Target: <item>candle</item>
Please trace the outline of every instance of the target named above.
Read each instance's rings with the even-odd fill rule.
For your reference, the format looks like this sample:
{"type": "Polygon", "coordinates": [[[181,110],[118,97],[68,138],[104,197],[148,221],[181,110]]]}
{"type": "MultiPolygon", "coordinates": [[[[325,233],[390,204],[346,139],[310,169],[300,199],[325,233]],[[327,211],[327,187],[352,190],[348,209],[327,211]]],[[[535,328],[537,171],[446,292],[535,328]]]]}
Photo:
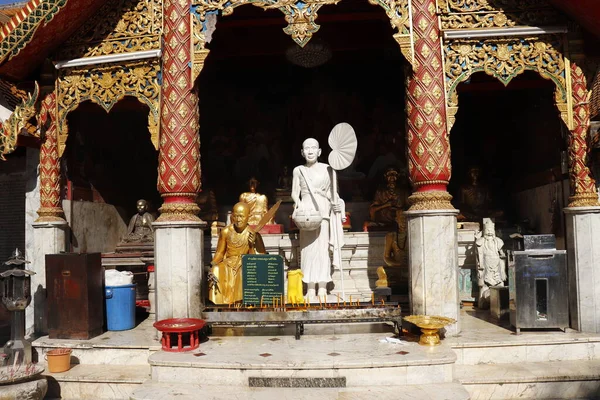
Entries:
{"type": "Polygon", "coordinates": [[[375,297],[373,292],[372,294],[372,304],[374,307],[375,303],[375,297]]]}
{"type": "Polygon", "coordinates": [[[261,295],[260,303],[260,307],[262,310],[263,306],[263,297],[265,296],[261,295]]]}
{"type": "Polygon", "coordinates": [[[339,294],[335,294],[337,295],[337,306],[339,309],[340,303],[340,298],[339,294]]]}

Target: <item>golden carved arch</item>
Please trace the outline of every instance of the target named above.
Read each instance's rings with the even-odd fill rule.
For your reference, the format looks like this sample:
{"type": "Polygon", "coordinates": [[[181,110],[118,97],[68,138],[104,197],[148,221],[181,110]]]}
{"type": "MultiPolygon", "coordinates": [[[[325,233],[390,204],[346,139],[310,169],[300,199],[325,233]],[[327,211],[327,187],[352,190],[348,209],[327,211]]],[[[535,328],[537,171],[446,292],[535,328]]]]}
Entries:
{"type": "Polygon", "coordinates": [[[460,83],[465,81],[477,72],[483,72],[496,78],[505,85],[509,84],[512,79],[528,70],[537,72],[544,78],[552,81],[555,85],[555,103],[565,124],[571,129],[573,125],[572,98],[570,83],[570,62],[562,53],[564,35],[545,35],[538,37],[503,37],[484,39],[449,40],[444,45],[446,92],[447,92],[447,122],[449,132],[455,121],[455,116],[458,110],[458,99],[457,88],[460,83]]]}
{"type": "MultiPolygon", "coordinates": [[[[278,9],[283,13],[288,24],[284,30],[299,46],[304,47],[319,29],[319,25],[315,22],[318,10],[323,6],[336,4],[341,0],[207,0],[192,0],[193,27],[194,33],[194,65],[192,78],[194,82],[201,70],[208,51],[205,47],[205,38],[204,33],[206,29],[207,15],[219,13],[226,15],[232,14],[235,8],[243,5],[250,4],[266,9],[278,9]]],[[[395,40],[399,43],[401,51],[411,65],[413,61],[413,52],[411,38],[410,0],[368,0],[370,4],[377,5],[383,8],[387,15],[393,28],[398,31],[394,35],[395,40]]]]}
{"type": "Polygon", "coordinates": [[[64,153],[68,130],[66,118],[69,112],[73,111],[84,101],[91,101],[101,106],[106,112],[110,111],[115,104],[126,96],[134,97],[139,101],[149,107],[148,126],[152,143],[157,150],[159,145],[160,103],[160,96],[161,88],[159,80],[160,70],[160,60],[153,59],[120,64],[100,64],[92,68],[86,67],[65,69],[60,71],[57,83],[58,118],[57,122],[59,158],[64,153]]]}

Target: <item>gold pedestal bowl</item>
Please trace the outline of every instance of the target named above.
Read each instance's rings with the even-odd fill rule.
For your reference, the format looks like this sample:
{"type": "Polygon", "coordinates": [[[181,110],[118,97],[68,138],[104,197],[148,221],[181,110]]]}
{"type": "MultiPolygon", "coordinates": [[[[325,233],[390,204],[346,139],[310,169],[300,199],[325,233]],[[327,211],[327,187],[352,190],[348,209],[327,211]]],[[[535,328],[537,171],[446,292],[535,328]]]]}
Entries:
{"type": "Polygon", "coordinates": [[[411,315],[403,318],[405,320],[415,325],[421,329],[422,333],[418,344],[432,346],[439,345],[441,342],[439,337],[438,330],[448,325],[456,323],[456,320],[451,318],[439,316],[415,315],[411,315]]]}

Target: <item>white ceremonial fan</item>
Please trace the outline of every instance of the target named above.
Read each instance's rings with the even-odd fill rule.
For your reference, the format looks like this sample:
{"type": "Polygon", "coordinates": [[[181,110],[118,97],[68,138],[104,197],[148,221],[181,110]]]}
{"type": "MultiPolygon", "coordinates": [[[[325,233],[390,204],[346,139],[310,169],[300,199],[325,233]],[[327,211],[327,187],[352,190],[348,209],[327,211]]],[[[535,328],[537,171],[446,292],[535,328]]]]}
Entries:
{"type": "MultiPolygon", "coordinates": [[[[350,124],[343,122],[333,127],[328,139],[328,143],[332,150],[329,155],[328,162],[333,169],[338,171],[348,167],[353,163],[357,148],[357,139],[354,130],[350,124]]],[[[341,254],[341,248],[343,244],[343,235],[342,218],[346,218],[336,214],[335,221],[335,227],[332,231],[334,248],[334,261],[337,259],[339,263],[342,298],[345,298],[343,274],[343,268],[341,254]]],[[[333,189],[333,200],[336,204],[339,200],[337,192],[337,180],[336,175],[334,172],[332,185],[333,189]]]]}
{"type": "Polygon", "coordinates": [[[357,139],[354,130],[350,124],[343,122],[337,124],[332,130],[328,139],[328,143],[332,150],[328,157],[328,161],[332,168],[336,170],[341,170],[350,166],[355,156],[357,148],[357,139]]]}

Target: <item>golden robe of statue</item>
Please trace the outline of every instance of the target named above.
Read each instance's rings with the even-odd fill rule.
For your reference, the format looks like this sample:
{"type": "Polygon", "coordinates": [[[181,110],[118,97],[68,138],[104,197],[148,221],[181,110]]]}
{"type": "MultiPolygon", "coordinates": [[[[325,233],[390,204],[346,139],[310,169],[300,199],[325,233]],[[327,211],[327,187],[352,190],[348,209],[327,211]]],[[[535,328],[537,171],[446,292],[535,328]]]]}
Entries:
{"type": "Polygon", "coordinates": [[[232,224],[227,226],[221,231],[214,257],[211,263],[211,269],[213,281],[209,288],[209,300],[216,304],[229,304],[242,301],[243,297],[242,280],[242,255],[249,254],[265,253],[264,245],[260,234],[254,232],[248,227],[249,213],[249,206],[241,201],[234,206],[231,220],[232,224]]]}
{"type": "MultiPolygon", "coordinates": [[[[250,191],[242,193],[239,198],[239,201],[248,204],[250,208],[250,214],[248,222],[249,225],[257,225],[268,210],[268,200],[266,196],[256,192],[259,182],[256,178],[252,177],[248,182],[250,191]]],[[[274,224],[273,218],[266,224],[274,224]]]]}

